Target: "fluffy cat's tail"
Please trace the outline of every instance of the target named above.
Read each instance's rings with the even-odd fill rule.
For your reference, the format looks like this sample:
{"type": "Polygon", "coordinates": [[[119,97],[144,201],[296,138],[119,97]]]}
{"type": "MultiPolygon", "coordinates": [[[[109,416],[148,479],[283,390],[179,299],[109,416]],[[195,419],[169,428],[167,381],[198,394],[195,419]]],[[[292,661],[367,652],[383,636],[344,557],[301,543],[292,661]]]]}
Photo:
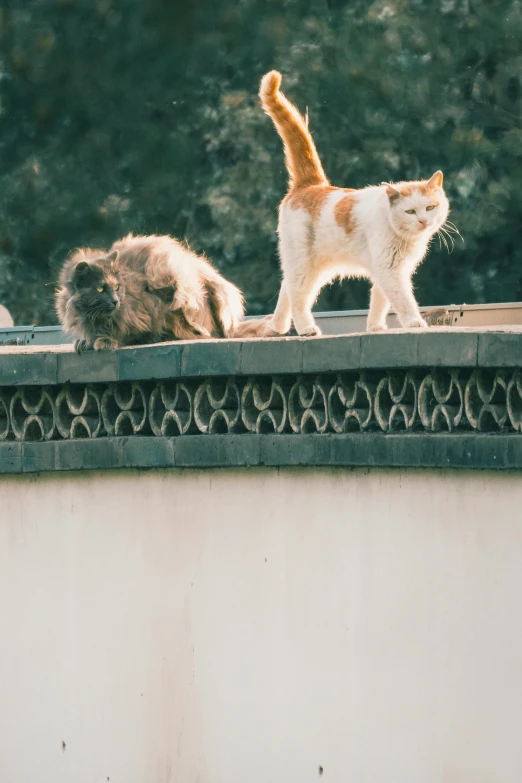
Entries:
{"type": "Polygon", "coordinates": [[[212,336],[223,338],[237,338],[242,339],[268,337],[277,335],[271,325],[272,316],[266,316],[262,318],[244,320],[244,305],[242,292],[233,284],[224,278],[208,263],[206,271],[206,279],[205,283],[206,299],[213,323],[212,336]]]}
{"type": "Polygon", "coordinates": [[[289,173],[289,186],[295,188],[313,185],[328,184],[319,156],[306,122],[297,109],[284,95],[280,90],[282,75],[276,70],[268,72],[262,79],[259,93],[263,109],[272,119],[279,135],[283,141],[286,165],[289,173]]]}
{"type": "Polygon", "coordinates": [[[214,336],[223,337],[233,337],[244,316],[244,306],[242,293],[237,287],[224,279],[219,273],[209,269],[207,273],[207,279],[205,284],[208,303],[217,334],[214,336]]]}
{"type": "Polygon", "coordinates": [[[234,338],[246,339],[251,338],[259,338],[275,336],[279,336],[272,326],[272,316],[271,315],[260,318],[251,319],[242,321],[237,327],[233,335],[234,338]]]}
{"type": "Polygon", "coordinates": [[[207,271],[207,278],[205,282],[206,298],[214,324],[213,335],[222,338],[232,338],[243,339],[269,337],[277,334],[271,326],[272,316],[245,320],[243,296],[240,290],[233,284],[224,278],[209,265],[207,271]]]}

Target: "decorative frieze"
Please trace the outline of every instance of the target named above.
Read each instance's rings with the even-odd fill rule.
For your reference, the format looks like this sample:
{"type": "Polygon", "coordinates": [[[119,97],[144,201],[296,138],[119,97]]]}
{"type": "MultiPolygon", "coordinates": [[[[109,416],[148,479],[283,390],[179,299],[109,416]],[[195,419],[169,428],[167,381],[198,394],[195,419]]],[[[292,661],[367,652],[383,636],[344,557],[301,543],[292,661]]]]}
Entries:
{"type": "Polygon", "coordinates": [[[337,434],[355,432],[411,433],[464,432],[520,432],[522,427],[522,379],[519,370],[439,368],[435,370],[356,371],[340,373],[239,377],[235,376],[153,381],[130,381],[42,386],[3,387],[0,393],[0,440],[38,441],[130,435],[177,436],[200,434],[337,434]]]}

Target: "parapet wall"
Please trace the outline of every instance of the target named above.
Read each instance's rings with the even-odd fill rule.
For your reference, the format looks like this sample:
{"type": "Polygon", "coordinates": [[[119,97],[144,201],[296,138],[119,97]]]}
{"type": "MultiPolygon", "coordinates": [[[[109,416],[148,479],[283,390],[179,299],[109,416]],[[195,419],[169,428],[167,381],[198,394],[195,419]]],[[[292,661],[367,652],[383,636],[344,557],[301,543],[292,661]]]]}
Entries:
{"type": "Polygon", "coordinates": [[[0,349],[0,471],[13,473],[84,468],[303,465],[506,468],[522,466],[522,375],[522,334],[521,330],[434,329],[423,332],[394,330],[384,334],[240,341],[210,341],[167,343],[77,356],[70,346],[0,349]]]}
{"type": "MultiPolygon", "coordinates": [[[[244,469],[83,471],[0,477],[0,694],[0,778],[3,783],[305,783],[520,783],[522,747],[518,737],[522,704],[522,633],[520,619],[522,523],[522,487],[518,473],[405,469],[265,468],[244,469]]],[[[221,436],[197,436],[208,444],[221,436]]]]}
{"type": "Polygon", "coordinates": [[[522,486],[516,470],[455,470],[447,468],[522,468],[522,400],[520,332],[426,331],[379,335],[242,342],[177,343],[78,356],[69,349],[0,349],[0,474],[0,489],[0,780],[4,783],[122,781],[129,783],[306,783],[321,781],[365,783],[520,783],[522,748],[518,738],[522,700],[520,597],[522,589],[522,486]]]}

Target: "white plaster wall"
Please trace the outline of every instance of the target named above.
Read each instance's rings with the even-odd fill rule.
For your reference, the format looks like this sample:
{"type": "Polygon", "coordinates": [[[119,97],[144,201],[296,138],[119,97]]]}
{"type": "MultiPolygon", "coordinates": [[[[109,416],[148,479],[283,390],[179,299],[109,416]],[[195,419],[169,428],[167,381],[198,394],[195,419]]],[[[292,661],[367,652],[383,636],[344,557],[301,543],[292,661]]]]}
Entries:
{"type": "Polygon", "coordinates": [[[252,469],[236,470],[60,474],[0,479],[0,783],[327,783],[520,783],[522,772],[522,483],[519,475],[494,473],[252,469]]]}

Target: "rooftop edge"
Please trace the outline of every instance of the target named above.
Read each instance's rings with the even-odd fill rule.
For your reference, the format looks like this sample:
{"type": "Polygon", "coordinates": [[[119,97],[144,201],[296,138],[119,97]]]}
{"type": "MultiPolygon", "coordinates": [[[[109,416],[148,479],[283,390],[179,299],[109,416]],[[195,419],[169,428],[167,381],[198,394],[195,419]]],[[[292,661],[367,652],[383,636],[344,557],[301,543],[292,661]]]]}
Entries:
{"type": "Polygon", "coordinates": [[[309,338],[291,337],[245,340],[219,340],[183,341],[123,348],[116,351],[90,352],[83,355],[76,354],[71,345],[35,346],[0,346],[0,386],[51,385],[66,383],[91,383],[121,381],[208,377],[228,375],[236,376],[337,372],[366,369],[429,367],[519,367],[522,363],[522,326],[509,328],[489,327],[433,327],[426,330],[394,329],[375,334],[362,333],[309,338]]]}

